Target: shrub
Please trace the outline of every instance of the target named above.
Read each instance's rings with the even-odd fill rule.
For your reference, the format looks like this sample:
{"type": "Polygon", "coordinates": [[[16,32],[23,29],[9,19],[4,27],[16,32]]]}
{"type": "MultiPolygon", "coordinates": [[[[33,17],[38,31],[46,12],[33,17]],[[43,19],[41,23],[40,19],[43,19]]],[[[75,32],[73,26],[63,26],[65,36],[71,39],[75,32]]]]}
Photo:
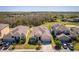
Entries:
{"type": "Polygon", "coordinates": [[[41,49],[41,45],[38,45],[36,48],[36,50],[40,50],[41,49]]]}
{"type": "Polygon", "coordinates": [[[57,40],[55,40],[55,44],[56,44],[55,48],[56,50],[60,50],[61,48],[61,41],[57,40]]]}

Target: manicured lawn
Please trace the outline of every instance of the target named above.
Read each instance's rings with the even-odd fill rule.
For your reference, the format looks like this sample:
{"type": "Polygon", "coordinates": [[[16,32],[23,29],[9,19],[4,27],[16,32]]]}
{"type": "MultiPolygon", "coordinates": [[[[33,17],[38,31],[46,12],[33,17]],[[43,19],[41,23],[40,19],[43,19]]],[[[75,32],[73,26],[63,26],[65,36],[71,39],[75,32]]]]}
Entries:
{"type": "Polygon", "coordinates": [[[37,49],[35,48],[39,45],[33,45],[27,44],[25,48],[28,49],[37,49]]]}
{"type": "Polygon", "coordinates": [[[75,43],[74,45],[74,49],[78,51],[79,51],[79,43],[75,43]]]}

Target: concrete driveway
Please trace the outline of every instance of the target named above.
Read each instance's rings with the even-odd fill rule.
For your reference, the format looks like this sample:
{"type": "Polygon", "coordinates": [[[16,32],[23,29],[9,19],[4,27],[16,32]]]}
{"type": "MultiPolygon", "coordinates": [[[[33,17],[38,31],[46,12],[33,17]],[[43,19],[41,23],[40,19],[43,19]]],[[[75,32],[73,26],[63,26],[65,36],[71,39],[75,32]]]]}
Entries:
{"type": "Polygon", "coordinates": [[[49,52],[53,50],[52,47],[52,45],[50,44],[48,45],[43,45],[41,46],[41,50],[39,51],[48,52],[49,52]]]}

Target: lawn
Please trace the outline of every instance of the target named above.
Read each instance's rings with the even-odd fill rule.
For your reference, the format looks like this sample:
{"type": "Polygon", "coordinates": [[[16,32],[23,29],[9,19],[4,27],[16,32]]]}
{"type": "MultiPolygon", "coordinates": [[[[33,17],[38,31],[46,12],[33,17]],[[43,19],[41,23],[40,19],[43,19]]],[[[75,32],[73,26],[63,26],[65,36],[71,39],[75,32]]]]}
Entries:
{"type": "Polygon", "coordinates": [[[79,43],[75,43],[74,45],[74,49],[77,51],[79,51],[79,43]]]}

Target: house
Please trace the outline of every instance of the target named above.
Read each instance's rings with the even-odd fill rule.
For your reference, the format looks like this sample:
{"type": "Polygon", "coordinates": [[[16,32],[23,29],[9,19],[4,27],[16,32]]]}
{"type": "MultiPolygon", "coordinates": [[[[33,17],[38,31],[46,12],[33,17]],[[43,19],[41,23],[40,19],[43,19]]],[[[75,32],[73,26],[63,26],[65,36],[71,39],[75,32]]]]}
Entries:
{"type": "Polygon", "coordinates": [[[27,41],[26,40],[25,36],[20,34],[21,33],[15,32],[17,33],[12,33],[14,34],[10,33],[8,35],[4,36],[2,42],[6,44],[7,44],[7,43],[11,45],[16,44],[23,44],[27,41]]]}
{"type": "Polygon", "coordinates": [[[39,42],[41,38],[39,37],[41,37],[43,33],[40,31],[39,26],[35,27],[33,27],[32,31],[30,36],[31,36],[29,40],[28,44],[36,45],[38,42],[38,40],[39,42]]]}
{"type": "Polygon", "coordinates": [[[54,34],[55,36],[59,35],[63,33],[66,35],[70,35],[70,29],[61,24],[56,24],[51,28],[53,28],[54,34]]]}
{"type": "Polygon", "coordinates": [[[74,18],[75,23],[76,22],[79,22],[79,18],[74,18]]]}
{"type": "Polygon", "coordinates": [[[70,28],[71,30],[72,31],[79,35],[79,27],[72,27],[70,28]]]}
{"type": "Polygon", "coordinates": [[[14,34],[16,34],[16,32],[20,34],[20,35],[24,35],[26,39],[27,37],[27,35],[29,31],[29,27],[20,25],[16,27],[12,30],[11,34],[12,33],[14,37],[14,34]]]}
{"type": "Polygon", "coordinates": [[[9,24],[0,24],[0,39],[2,39],[5,35],[9,34],[10,30],[9,28],[9,24]]]}
{"type": "Polygon", "coordinates": [[[72,27],[70,28],[71,32],[70,35],[71,37],[75,37],[79,36],[79,27],[72,27]]]}
{"type": "Polygon", "coordinates": [[[52,22],[56,21],[56,18],[50,18],[50,22],[52,22]]]}
{"type": "Polygon", "coordinates": [[[33,36],[41,37],[43,33],[50,33],[50,32],[47,27],[43,26],[36,26],[38,27],[33,27],[33,29],[31,33],[32,37],[33,36]]]}
{"type": "Polygon", "coordinates": [[[71,37],[68,36],[64,34],[61,34],[55,37],[60,40],[62,42],[67,43],[71,41],[71,37]]]}
{"type": "Polygon", "coordinates": [[[49,33],[43,33],[41,37],[41,43],[45,45],[50,44],[51,44],[51,34],[49,33]]]}
{"type": "Polygon", "coordinates": [[[17,45],[20,41],[20,43],[25,43],[27,38],[27,34],[29,29],[29,27],[25,26],[20,26],[22,25],[18,26],[14,28],[13,29],[11,32],[3,37],[3,41],[7,43],[8,42],[9,43],[13,41],[14,43],[14,40],[17,45]]]}
{"type": "Polygon", "coordinates": [[[42,33],[39,29],[39,27],[33,27],[33,29],[31,33],[31,37],[32,36],[40,37],[42,34],[42,33]]]}
{"type": "Polygon", "coordinates": [[[35,41],[35,43],[37,41],[43,43],[41,44],[45,44],[48,43],[46,44],[50,43],[51,40],[50,35],[51,37],[50,32],[47,28],[48,27],[42,26],[36,26],[38,27],[33,27],[33,29],[31,33],[31,38],[33,39],[28,40],[33,42],[35,41]],[[33,40],[34,40],[34,41],[33,41],[33,40]]]}
{"type": "Polygon", "coordinates": [[[67,19],[62,19],[62,21],[74,22],[79,22],[79,18],[71,18],[67,19]]]}
{"type": "Polygon", "coordinates": [[[40,27],[39,25],[39,29],[42,33],[46,32],[49,32],[48,28],[45,26],[41,25],[40,27]]]}

